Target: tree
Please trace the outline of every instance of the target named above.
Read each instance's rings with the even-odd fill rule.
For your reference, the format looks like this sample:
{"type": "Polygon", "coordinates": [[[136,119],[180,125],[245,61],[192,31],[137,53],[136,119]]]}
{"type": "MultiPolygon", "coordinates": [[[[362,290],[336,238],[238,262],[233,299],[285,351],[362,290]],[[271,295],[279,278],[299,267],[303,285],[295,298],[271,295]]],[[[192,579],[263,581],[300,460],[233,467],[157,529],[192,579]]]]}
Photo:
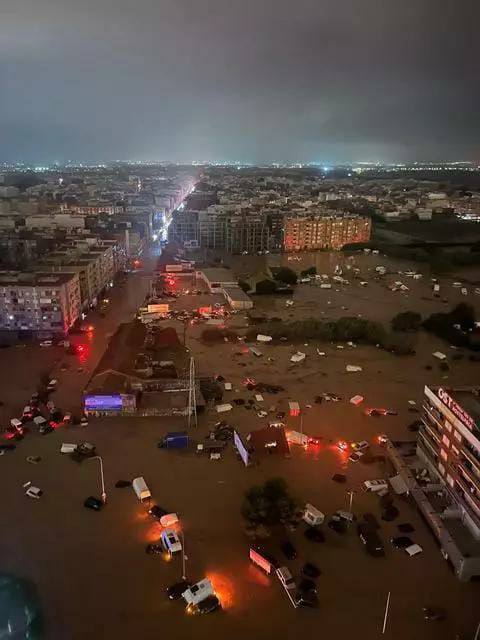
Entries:
{"type": "Polygon", "coordinates": [[[466,303],[460,303],[452,309],[452,311],[448,314],[452,323],[453,324],[459,324],[462,330],[472,330],[475,326],[475,311],[473,306],[466,303]]]}
{"type": "Polygon", "coordinates": [[[256,287],[256,294],[271,294],[276,292],[277,286],[274,280],[266,279],[261,281],[257,282],[256,287]]]}
{"type": "Polygon", "coordinates": [[[394,331],[409,332],[417,332],[420,328],[422,322],[422,318],[420,314],[416,312],[410,311],[405,311],[407,312],[402,312],[393,317],[391,321],[392,328],[394,331]]]}
{"type": "Polygon", "coordinates": [[[276,280],[283,283],[292,285],[297,283],[297,276],[296,272],[291,269],[287,267],[281,267],[276,271],[275,276],[276,280]]]}
{"type": "Polygon", "coordinates": [[[241,279],[239,279],[238,282],[239,287],[246,293],[248,293],[249,292],[251,288],[248,282],[245,281],[241,279]]]}
{"type": "Polygon", "coordinates": [[[301,276],[308,276],[313,275],[313,276],[317,274],[317,270],[315,266],[313,266],[301,271],[301,276]]]}
{"type": "Polygon", "coordinates": [[[276,525],[291,519],[294,515],[296,506],[295,502],[288,492],[288,486],[283,478],[273,478],[266,481],[263,486],[254,486],[247,490],[245,494],[245,499],[242,508],[242,515],[249,523],[257,525],[276,525]]]}

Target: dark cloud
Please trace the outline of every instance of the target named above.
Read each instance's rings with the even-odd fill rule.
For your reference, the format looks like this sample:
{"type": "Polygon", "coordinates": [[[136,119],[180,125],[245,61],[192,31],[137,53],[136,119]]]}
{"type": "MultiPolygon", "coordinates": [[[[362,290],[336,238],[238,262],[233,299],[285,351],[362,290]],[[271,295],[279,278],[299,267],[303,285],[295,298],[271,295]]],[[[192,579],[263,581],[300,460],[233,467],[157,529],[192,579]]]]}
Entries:
{"type": "Polygon", "coordinates": [[[455,158],[478,159],[480,41],[477,35],[480,3],[473,0],[205,0],[3,0],[0,21],[0,159],[44,160],[134,158],[205,159],[341,161],[365,159],[394,160],[455,158]]]}

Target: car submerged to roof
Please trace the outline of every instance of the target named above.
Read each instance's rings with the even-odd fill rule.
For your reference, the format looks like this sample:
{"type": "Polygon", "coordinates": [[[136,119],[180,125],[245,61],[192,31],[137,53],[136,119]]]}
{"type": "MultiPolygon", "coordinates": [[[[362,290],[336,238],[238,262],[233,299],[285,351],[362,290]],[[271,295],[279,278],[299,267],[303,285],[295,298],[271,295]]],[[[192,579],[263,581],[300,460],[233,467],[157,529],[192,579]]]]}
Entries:
{"type": "Polygon", "coordinates": [[[170,600],[176,600],[181,598],[183,593],[193,585],[185,580],[176,583],[167,588],[167,595],[170,600]]]}
{"type": "Polygon", "coordinates": [[[217,596],[214,595],[210,595],[203,599],[198,604],[190,606],[189,611],[195,615],[200,613],[201,615],[211,613],[221,608],[221,603],[217,596]]]}
{"type": "Polygon", "coordinates": [[[382,542],[376,531],[371,528],[365,521],[357,525],[357,533],[367,552],[374,557],[383,557],[385,554],[384,547],[382,542]]]}

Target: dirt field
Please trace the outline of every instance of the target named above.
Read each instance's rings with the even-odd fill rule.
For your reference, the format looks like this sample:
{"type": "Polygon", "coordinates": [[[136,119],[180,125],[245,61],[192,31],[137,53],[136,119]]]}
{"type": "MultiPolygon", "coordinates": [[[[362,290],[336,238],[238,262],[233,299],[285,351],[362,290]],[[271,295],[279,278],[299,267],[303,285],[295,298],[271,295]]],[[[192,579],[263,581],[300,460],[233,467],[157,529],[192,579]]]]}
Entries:
{"type": "MultiPolygon", "coordinates": [[[[148,640],[165,633],[180,639],[192,637],[285,637],[316,632],[343,640],[351,637],[380,638],[386,595],[391,590],[391,605],[385,638],[454,640],[456,632],[472,638],[479,617],[474,607],[480,596],[479,583],[460,584],[453,575],[425,524],[409,504],[396,500],[402,514],[396,522],[381,524],[387,557],[377,559],[367,556],[353,528],[343,537],[327,529],[325,545],[310,544],[303,536],[303,527],[289,536],[299,551],[299,559],[285,562],[297,576],[304,561],[311,560],[323,570],[318,582],[319,610],[293,609],[277,580],[266,577],[248,563],[248,544],[240,514],[244,490],[273,476],[284,476],[298,502],[311,502],[327,514],[348,506],[347,490],[354,490],[353,509],[359,516],[368,510],[379,516],[377,499],[360,491],[362,480],[383,476],[382,465],[350,464],[334,445],[339,440],[372,440],[381,432],[394,439],[411,438],[406,426],[419,416],[408,412],[408,399],[421,403],[423,384],[471,384],[478,380],[478,365],[465,359],[453,363],[449,374],[442,373],[431,353],[437,349],[450,354],[449,346],[420,333],[416,356],[399,358],[374,348],[314,344],[262,346],[263,358],[242,352],[242,342],[207,346],[200,340],[203,324],[188,329],[187,345],[195,357],[198,375],[222,374],[234,387],[223,395],[225,400],[254,397],[241,383],[247,376],[286,387],[279,395],[264,394],[263,405],[285,411],[289,399],[299,401],[304,411],[303,432],[321,438],[320,444],[306,449],[293,447],[291,458],[263,457],[259,465],[245,470],[230,448],[217,463],[194,453],[159,450],[155,445],[164,432],[184,428],[181,419],[112,418],[92,421],[86,429],[73,428],[44,437],[31,433],[13,453],[2,456],[0,463],[6,483],[3,512],[9,517],[0,534],[2,570],[30,577],[39,587],[47,617],[49,640],[141,637],[148,640]],[[167,601],[164,589],[181,576],[181,563],[144,554],[145,543],[158,539],[159,532],[130,488],[114,489],[115,481],[144,475],[157,504],[179,512],[185,534],[188,576],[194,580],[211,576],[225,611],[200,618],[185,616],[181,604],[167,601]],[[102,513],[89,512],[81,505],[86,496],[100,494],[97,462],[76,463],[59,453],[61,443],[86,440],[94,442],[104,461],[108,505],[102,513]],[[425,551],[412,559],[391,547],[388,539],[397,533],[396,523],[409,521],[416,527],[413,537],[425,551]],[[395,408],[400,415],[373,419],[347,401],[358,392],[365,397],[364,405],[395,408]],[[421,617],[421,607],[430,604],[446,606],[449,615],[446,622],[426,624],[421,617]],[[39,502],[24,498],[22,484],[29,479],[46,491],[39,502]],[[314,404],[315,395],[329,391],[342,395],[342,402],[314,404]],[[290,357],[297,347],[308,355],[304,362],[292,367],[290,357]],[[335,472],[347,473],[347,485],[338,485],[330,479],[335,472]],[[361,365],[363,372],[346,374],[346,363],[361,365]],[[40,455],[43,461],[34,466],[25,461],[28,455],[40,455]],[[317,345],[327,356],[318,357],[317,345]]],[[[445,306],[432,298],[428,282],[397,277],[413,288],[408,295],[388,292],[380,282],[323,291],[308,285],[298,285],[294,307],[286,309],[284,299],[258,299],[258,311],[287,318],[317,313],[329,318],[351,313],[386,322],[401,309],[416,309],[426,314],[445,306]]],[[[239,406],[223,417],[244,434],[268,422],[239,406]]],[[[211,406],[199,419],[199,427],[191,436],[200,441],[219,418],[211,406]]],[[[17,379],[22,398],[35,371],[12,367],[11,380],[17,379]]],[[[70,372],[58,395],[74,403],[76,377],[70,372]]],[[[317,254],[319,272],[332,272],[339,255],[317,254]]],[[[243,313],[228,320],[228,327],[246,327],[243,313]]],[[[364,268],[386,262],[366,256],[364,268]]],[[[449,286],[451,304],[464,296],[449,286]]],[[[288,427],[299,429],[299,418],[286,418],[288,427]]],[[[121,314],[130,314],[134,298],[129,299],[121,314]]],[[[310,265],[293,262],[288,265],[303,269],[310,265]]],[[[478,307],[479,295],[467,298],[478,307]]],[[[270,542],[274,550],[283,536],[270,542]]],[[[14,397],[7,397],[7,412],[14,397]]]]}

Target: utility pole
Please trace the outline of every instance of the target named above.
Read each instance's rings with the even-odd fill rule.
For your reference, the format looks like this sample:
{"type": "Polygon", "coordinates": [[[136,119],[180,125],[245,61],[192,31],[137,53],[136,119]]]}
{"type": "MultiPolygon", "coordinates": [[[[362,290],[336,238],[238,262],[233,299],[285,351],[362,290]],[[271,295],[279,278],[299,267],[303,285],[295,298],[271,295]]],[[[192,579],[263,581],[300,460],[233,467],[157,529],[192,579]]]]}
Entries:
{"type": "Polygon", "coordinates": [[[389,610],[391,592],[389,590],[387,597],[385,608],[384,618],[382,631],[382,635],[384,635],[386,630],[387,621],[389,610]]]}
{"type": "Polygon", "coordinates": [[[190,428],[192,423],[192,417],[193,415],[194,425],[196,428],[198,425],[197,420],[196,397],[195,365],[194,358],[191,356],[190,363],[188,395],[188,428],[190,428]]]}

